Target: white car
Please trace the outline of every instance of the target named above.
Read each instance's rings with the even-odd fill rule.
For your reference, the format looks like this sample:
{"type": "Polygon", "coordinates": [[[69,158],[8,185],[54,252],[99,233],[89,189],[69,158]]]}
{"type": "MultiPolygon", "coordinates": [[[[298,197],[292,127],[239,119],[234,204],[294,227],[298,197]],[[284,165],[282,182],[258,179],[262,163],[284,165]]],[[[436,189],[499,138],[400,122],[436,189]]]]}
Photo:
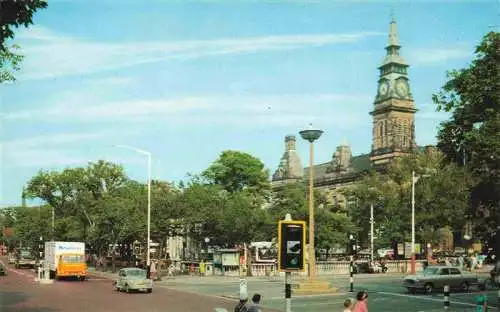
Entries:
{"type": "Polygon", "coordinates": [[[119,271],[117,280],[114,283],[117,291],[123,291],[127,292],[136,291],[145,291],[151,294],[153,286],[153,281],[147,278],[146,274],[146,270],[138,268],[124,268],[119,271]]]}

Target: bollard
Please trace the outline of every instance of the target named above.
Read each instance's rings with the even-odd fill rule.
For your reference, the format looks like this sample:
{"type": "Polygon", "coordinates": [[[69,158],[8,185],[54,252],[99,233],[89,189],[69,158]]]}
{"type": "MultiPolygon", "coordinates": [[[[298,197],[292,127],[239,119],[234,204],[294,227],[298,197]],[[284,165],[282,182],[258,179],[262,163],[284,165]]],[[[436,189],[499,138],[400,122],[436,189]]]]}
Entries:
{"type": "Polygon", "coordinates": [[[354,268],[353,261],[353,257],[351,254],[350,259],[350,292],[352,292],[354,291],[353,286],[354,279],[353,274],[354,268]]]}
{"type": "Polygon", "coordinates": [[[285,272],[285,312],[291,312],[291,272],[285,272]]]}
{"type": "Polygon", "coordinates": [[[500,310],[500,288],[497,293],[497,309],[500,310]]]}
{"type": "Polygon", "coordinates": [[[444,285],[444,309],[447,310],[449,309],[450,305],[449,297],[450,293],[450,289],[449,285],[444,285]]]}

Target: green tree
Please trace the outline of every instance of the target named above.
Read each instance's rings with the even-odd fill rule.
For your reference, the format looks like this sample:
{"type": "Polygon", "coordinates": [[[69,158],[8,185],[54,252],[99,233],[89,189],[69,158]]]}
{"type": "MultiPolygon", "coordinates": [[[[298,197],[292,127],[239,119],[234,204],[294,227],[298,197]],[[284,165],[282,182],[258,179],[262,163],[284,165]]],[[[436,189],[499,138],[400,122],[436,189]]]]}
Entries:
{"type": "MultiPolygon", "coordinates": [[[[75,238],[75,227],[77,222],[80,222],[82,229],[80,239],[84,239],[88,231],[87,228],[93,229],[96,225],[96,217],[99,211],[98,203],[102,198],[105,192],[112,195],[124,185],[127,180],[127,178],[121,166],[100,160],[95,163],[89,163],[88,167],[67,168],[60,172],[54,171],[40,171],[38,174],[31,178],[27,185],[26,192],[27,196],[31,198],[38,198],[44,201],[54,209],[59,228],[73,232],[70,236],[75,238]]],[[[63,232],[55,232],[66,237],[63,232]]]]}
{"type": "Polygon", "coordinates": [[[41,236],[46,240],[50,239],[51,235],[51,212],[50,208],[46,206],[40,207],[13,207],[12,210],[14,219],[13,226],[13,231],[18,241],[22,246],[29,247],[36,251],[38,245],[40,236],[41,236]]]}
{"type": "Polygon", "coordinates": [[[283,220],[286,214],[290,213],[293,220],[306,220],[308,213],[307,195],[305,186],[301,183],[289,183],[275,190],[272,197],[270,206],[268,211],[276,225],[279,220],[283,220]]]}
{"type": "Polygon", "coordinates": [[[207,169],[201,175],[207,179],[209,183],[219,185],[225,190],[231,193],[248,190],[260,195],[267,194],[270,188],[269,173],[262,162],[258,159],[249,154],[237,151],[228,150],[221,153],[217,160],[207,169]]]}
{"type": "Polygon", "coordinates": [[[43,0],[29,0],[25,1],[11,0],[0,1],[0,83],[7,81],[11,81],[15,80],[13,73],[19,69],[19,65],[22,60],[22,56],[14,52],[14,50],[18,50],[20,46],[14,45],[9,46],[7,41],[15,37],[14,29],[22,26],[29,27],[33,22],[33,16],[37,10],[42,9],[47,7],[47,1],[43,0]]]}
{"type": "MultiPolygon", "coordinates": [[[[102,197],[97,203],[97,212],[95,218],[96,225],[89,234],[90,241],[101,253],[107,250],[109,245],[114,246],[120,243],[130,245],[133,241],[139,237],[145,237],[146,229],[147,204],[145,186],[136,182],[130,181],[115,190],[113,194],[104,193],[102,197]]],[[[115,271],[115,255],[113,252],[112,257],[112,270],[115,271]]]]}
{"type": "Polygon", "coordinates": [[[342,248],[347,246],[348,242],[348,233],[354,233],[356,230],[354,225],[350,218],[343,213],[333,212],[326,209],[317,209],[315,212],[315,248],[328,249],[336,247],[342,248]]]}
{"type": "Polygon", "coordinates": [[[360,231],[359,235],[367,242],[370,230],[370,205],[374,205],[375,232],[378,246],[388,246],[393,239],[400,242],[410,240],[411,220],[412,170],[420,178],[415,185],[415,225],[417,241],[434,243],[437,230],[446,226],[455,231],[460,231],[463,227],[467,218],[466,214],[469,200],[469,192],[475,183],[469,172],[452,164],[447,164],[439,152],[419,153],[398,159],[392,163],[385,175],[374,172],[367,176],[357,185],[349,191],[349,195],[356,197],[358,203],[350,212],[352,217],[360,231]]]}
{"type": "Polygon", "coordinates": [[[185,213],[180,202],[180,198],[181,190],[169,183],[160,181],[153,180],[152,185],[151,232],[151,239],[156,242],[160,243],[159,249],[163,250],[165,239],[168,237],[173,237],[182,235],[183,231],[182,220],[185,213]]]}
{"type": "Polygon", "coordinates": [[[500,257],[500,232],[496,230],[500,220],[500,103],[500,75],[498,61],[500,57],[500,32],[489,32],[475,49],[475,58],[467,68],[452,71],[448,73],[448,80],[439,92],[432,97],[438,109],[452,113],[451,119],[441,124],[438,136],[438,145],[449,160],[470,168],[479,180],[477,184],[471,191],[471,214],[483,221],[477,229],[480,236],[486,236],[490,231],[497,231],[497,253],[500,257]]]}

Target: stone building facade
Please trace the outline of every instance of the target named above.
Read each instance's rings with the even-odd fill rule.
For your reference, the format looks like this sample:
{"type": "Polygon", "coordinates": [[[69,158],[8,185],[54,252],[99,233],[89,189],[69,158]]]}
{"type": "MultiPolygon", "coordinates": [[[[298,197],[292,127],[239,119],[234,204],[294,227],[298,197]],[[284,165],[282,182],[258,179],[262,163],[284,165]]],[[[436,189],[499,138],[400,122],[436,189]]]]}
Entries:
{"type": "MultiPolygon", "coordinates": [[[[364,154],[353,156],[349,145],[346,140],[336,148],[331,160],[314,166],[314,187],[325,195],[332,205],[346,207],[349,203],[339,190],[353,185],[371,168],[382,170],[395,158],[411,153],[416,146],[415,135],[415,114],[417,110],[412,95],[408,75],[408,65],[400,54],[401,47],[397,31],[396,22],[393,18],[389,27],[388,41],[385,49],[387,54],[378,68],[380,72],[376,96],[370,114],[373,119],[371,152],[364,154]]],[[[285,139],[285,150],[278,167],[272,178],[272,187],[277,188],[287,183],[303,180],[307,182],[309,167],[302,168],[301,161],[295,150],[295,136],[289,134],[285,139]]]]}

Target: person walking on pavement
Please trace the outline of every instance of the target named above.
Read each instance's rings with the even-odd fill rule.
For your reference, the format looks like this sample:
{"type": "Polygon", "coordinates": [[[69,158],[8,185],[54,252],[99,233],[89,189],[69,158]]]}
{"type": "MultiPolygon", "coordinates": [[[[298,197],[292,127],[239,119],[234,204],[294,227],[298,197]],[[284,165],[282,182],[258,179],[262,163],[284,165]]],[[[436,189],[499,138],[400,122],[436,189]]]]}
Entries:
{"type": "Polygon", "coordinates": [[[487,308],[488,298],[484,291],[482,291],[479,295],[474,298],[474,300],[476,304],[475,312],[485,312],[489,309],[487,308]]]}
{"type": "Polygon", "coordinates": [[[248,300],[248,297],[244,294],[240,294],[240,300],[239,302],[234,309],[234,312],[248,312],[247,304],[248,300]]]}
{"type": "Polygon", "coordinates": [[[175,267],[173,261],[170,261],[170,265],[168,266],[167,273],[167,279],[175,279],[174,270],[175,272],[175,267]]]}
{"type": "Polygon", "coordinates": [[[344,304],[344,308],[343,312],[352,312],[353,304],[352,305],[352,300],[350,298],[346,298],[348,299],[345,299],[344,304]]]}
{"type": "Polygon", "coordinates": [[[352,312],[368,312],[368,307],[367,302],[368,294],[366,291],[362,291],[357,293],[357,300],[353,307],[352,312]]]}
{"type": "Polygon", "coordinates": [[[261,295],[259,294],[254,294],[252,298],[252,302],[248,308],[248,312],[262,312],[262,310],[260,308],[261,295]]]}
{"type": "Polygon", "coordinates": [[[205,276],[206,269],[206,265],[204,261],[202,260],[199,265],[199,275],[201,276],[205,276]]]}

